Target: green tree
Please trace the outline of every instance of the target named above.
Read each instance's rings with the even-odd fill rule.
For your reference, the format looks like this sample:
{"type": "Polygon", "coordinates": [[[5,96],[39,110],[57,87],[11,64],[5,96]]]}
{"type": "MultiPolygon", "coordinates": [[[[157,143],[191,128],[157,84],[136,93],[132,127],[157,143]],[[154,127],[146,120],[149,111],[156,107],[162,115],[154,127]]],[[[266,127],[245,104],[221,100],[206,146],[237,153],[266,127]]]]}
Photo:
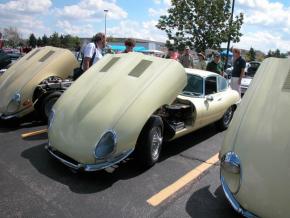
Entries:
{"type": "Polygon", "coordinates": [[[247,52],[247,57],[249,61],[255,61],[256,59],[256,54],[255,50],[251,47],[248,53],[247,52]]]}
{"type": "Polygon", "coordinates": [[[266,57],[273,57],[273,52],[270,50],[269,50],[266,57]]]}
{"type": "Polygon", "coordinates": [[[42,38],[42,45],[44,46],[48,45],[49,41],[48,37],[44,34],[42,38]]]}
{"type": "Polygon", "coordinates": [[[61,41],[59,36],[58,33],[57,34],[56,32],[52,34],[49,38],[49,42],[48,44],[52,46],[59,47],[61,47],[61,41]]]}
{"type": "Polygon", "coordinates": [[[274,51],[274,57],[278,57],[279,59],[281,57],[281,53],[279,49],[276,49],[275,53],[274,51]]]}
{"type": "Polygon", "coordinates": [[[37,45],[38,47],[43,46],[42,40],[39,36],[37,39],[37,45]]]}
{"type": "Polygon", "coordinates": [[[175,46],[178,50],[182,50],[185,45],[194,46],[197,51],[203,51],[208,48],[216,49],[220,48],[221,43],[228,41],[229,34],[233,42],[239,42],[241,36],[240,29],[243,23],[243,13],[240,14],[233,19],[232,26],[229,26],[231,15],[231,0],[172,0],[172,7],[168,11],[168,15],[161,16],[157,25],[158,28],[166,32],[169,40],[173,40],[175,46]]]}
{"type": "Polygon", "coordinates": [[[32,33],[31,33],[28,40],[28,43],[30,47],[35,48],[37,44],[37,40],[34,34],[32,33]]]}

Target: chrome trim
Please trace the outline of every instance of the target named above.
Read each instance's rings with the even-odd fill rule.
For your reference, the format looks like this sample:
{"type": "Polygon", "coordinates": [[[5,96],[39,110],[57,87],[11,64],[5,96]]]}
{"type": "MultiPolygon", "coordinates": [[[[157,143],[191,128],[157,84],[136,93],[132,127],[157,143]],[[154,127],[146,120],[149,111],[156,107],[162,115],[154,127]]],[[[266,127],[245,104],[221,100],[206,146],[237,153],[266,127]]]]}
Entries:
{"type": "Polygon", "coordinates": [[[221,174],[220,178],[223,190],[226,197],[229,202],[235,211],[240,214],[244,216],[244,217],[251,218],[257,218],[259,217],[250,212],[242,208],[241,206],[235,198],[233,194],[231,192],[227,185],[225,180],[223,176],[221,174]]]}
{"type": "Polygon", "coordinates": [[[235,152],[231,151],[223,155],[221,159],[221,167],[226,171],[230,173],[237,174],[241,175],[241,165],[240,160],[238,156],[235,152]]]}
{"type": "Polygon", "coordinates": [[[238,156],[235,152],[231,151],[228,152],[223,155],[222,156],[220,160],[220,173],[222,168],[224,168],[222,169],[228,172],[228,173],[232,173],[235,174],[232,172],[227,171],[226,168],[223,163],[226,160],[224,159],[227,154],[232,154],[236,157],[234,157],[235,164],[239,165],[239,173],[235,173],[240,175],[239,180],[239,184],[235,192],[233,192],[233,194],[237,194],[241,187],[242,181],[242,176],[243,178],[242,172],[242,168],[240,160],[238,156]]]}
{"type": "Polygon", "coordinates": [[[12,114],[7,115],[3,114],[0,114],[0,119],[6,120],[14,118],[19,118],[19,114],[26,110],[31,108],[33,106],[27,106],[29,107],[24,108],[17,112],[12,114]]]}
{"type": "Polygon", "coordinates": [[[82,170],[90,172],[93,171],[101,170],[116,164],[121,161],[128,157],[133,151],[135,149],[130,149],[125,151],[118,155],[114,157],[99,163],[93,164],[82,164],[80,163],[76,165],[66,160],[65,160],[54,153],[52,147],[50,146],[46,146],[47,151],[55,158],[67,166],[76,170],[82,170]]]}

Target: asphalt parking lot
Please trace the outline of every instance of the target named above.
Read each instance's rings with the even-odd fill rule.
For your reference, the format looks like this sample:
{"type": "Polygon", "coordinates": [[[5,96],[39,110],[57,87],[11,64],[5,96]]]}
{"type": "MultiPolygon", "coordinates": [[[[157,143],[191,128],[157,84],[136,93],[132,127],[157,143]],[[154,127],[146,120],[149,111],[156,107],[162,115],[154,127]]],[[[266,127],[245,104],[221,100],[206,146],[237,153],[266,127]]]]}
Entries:
{"type": "Polygon", "coordinates": [[[223,217],[239,217],[229,205],[223,193],[219,179],[219,163],[212,164],[209,169],[180,189],[172,194],[158,205],[153,206],[146,201],[216,154],[219,150],[225,133],[217,131],[214,125],[208,126],[189,135],[165,144],[163,148],[160,161],[150,169],[142,169],[132,157],[113,167],[106,170],[90,173],[74,173],[65,166],[49,156],[44,147],[47,141],[47,134],[42,134],[24,139],[21,138],[21,134],[46,128],[45,124],[34,120],[33,115],[21,120],[18,125],[11,125],[6,122],[0,122],[0,207],[0,217],[167,217],[191,217],[200,218],[223,217]]]}

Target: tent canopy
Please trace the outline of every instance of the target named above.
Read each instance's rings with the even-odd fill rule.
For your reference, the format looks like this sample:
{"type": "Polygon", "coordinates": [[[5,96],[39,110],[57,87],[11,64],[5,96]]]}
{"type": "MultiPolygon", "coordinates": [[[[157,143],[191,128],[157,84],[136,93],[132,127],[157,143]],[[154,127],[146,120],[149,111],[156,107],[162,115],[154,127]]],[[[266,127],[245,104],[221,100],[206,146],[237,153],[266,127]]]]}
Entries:
{"type": "MultiPolygon", "coordinates": [[[[227,50],[225,50],[221,52],[221,56],[226,56],[227,54],[227,50]]],[[[233,54],[230,50],[228,56],[231,57],[233,56],[233,54]]]]}

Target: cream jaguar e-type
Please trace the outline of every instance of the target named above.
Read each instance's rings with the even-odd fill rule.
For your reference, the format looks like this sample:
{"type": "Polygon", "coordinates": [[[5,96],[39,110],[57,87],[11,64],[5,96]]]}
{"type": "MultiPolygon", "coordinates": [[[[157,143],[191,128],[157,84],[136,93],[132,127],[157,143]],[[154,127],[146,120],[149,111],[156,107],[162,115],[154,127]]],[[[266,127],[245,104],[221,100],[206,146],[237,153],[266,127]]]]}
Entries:
{"type": "Polygon", "coordinates": [[[68,78],[68,77],[79,64],[75,57],[69,50],[48,46],[40,48],[36,48],[21,58],[9,68],[5,72],[0,78],[0,118],[4,119],[17,118],[21,117],[31,112],[35,109],[37,109],[43,117],[47,116],[53,104],[61,94],[60,92],[55,92],[53,87],[49,86],[49,83],[68,78]]]}
{"type": "Polygon", "coordinates": [[[290,59],[269,58],[264,61],[259,68],[235,115],[225,137],[223,145],[220,152],[221,166],[221,172],[220,176],[223,189],[227,198],[235,210],[239,213],[247,217],[255,217],[272,218],[289,217],[290,211],[289,203],[290,201],[290,190],[289,186],[290,176],[290,130],[289,126],[290,120],[290,59]]]}
{"type": "Polygon", "coordinates": [[[222,129],[227,128],[240,99],[237,92],[230,89],[225,79],[214,73],[203,71],[183,68],[181,64],[173,60],[159,58],[136,53],[107,55],[80,77],[60,98],[54,106],[50,117],[48,134],[49,140],[47,148],[50,154],[71,168],[92,171],[102,169],[112,165],[127,157],[135,149],[137,158],[145,165],[149,166],[154,164],[158,159],[163,141],[171,140],[193,131],[216,121],[222,129]]]}

